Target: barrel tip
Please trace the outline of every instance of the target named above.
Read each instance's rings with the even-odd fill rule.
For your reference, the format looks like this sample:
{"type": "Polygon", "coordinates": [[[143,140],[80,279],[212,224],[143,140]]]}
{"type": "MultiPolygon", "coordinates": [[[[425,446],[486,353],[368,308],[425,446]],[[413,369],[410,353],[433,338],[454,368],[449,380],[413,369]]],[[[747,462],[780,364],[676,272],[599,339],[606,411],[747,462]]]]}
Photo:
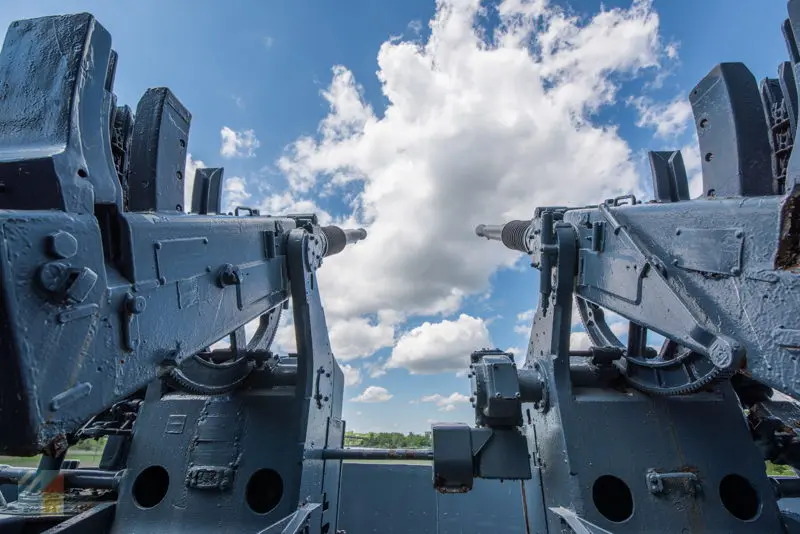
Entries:
{"type": "Polygon", "coordinates": [[[484,236],[486,224],[480,224],[475,227],[475,232],[477,236],[482,237],[484,236]]]}
{"type": "Polygon", "coordinates": [[[367,233],[366,229],[362,228],[358,228],[356,231],[359,240],[363,240],[367,238],[367,233]]]}

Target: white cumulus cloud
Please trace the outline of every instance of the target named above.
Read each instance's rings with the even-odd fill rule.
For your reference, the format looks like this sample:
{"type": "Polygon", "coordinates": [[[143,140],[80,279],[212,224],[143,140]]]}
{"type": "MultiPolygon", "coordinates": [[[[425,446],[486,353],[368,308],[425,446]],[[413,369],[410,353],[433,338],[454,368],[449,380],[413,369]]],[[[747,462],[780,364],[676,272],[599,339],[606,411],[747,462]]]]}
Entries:
{"type": "Polygon", "coordinates": [[[362,377],[360,369],[347,364],[340,365],[343,372],[345,384],[346,387],[359,385],[362,381],[362,377]]]}
{"type": "Polygon", "coordinates": [[[702,164],[696,134],[695,135],[693,141],[682,148],[681,153],[689,182],[689,188],[690,198],[696,198],[704,195],[702,177],[702,164]]]}
{"type": "MultiPolygon", "coordinates": [[[[330,86],[321,94],[330,107],[315,136],[302,137],[291,144],[277,164],[291,183],[292,194],[301,196],[353,183],[358,193],[350,198],[352,211],[342,222],[367,227],[368,240],[328,260],[319,275],[327,312],[345,318],[398,310],[407,315],[456,314],[466,296],[487,291],[489,275],[500,267],[512,265],[519,257],[498,244],[477,240],[472,229],[478,223],[530,217],[539,205],[590,202],[638,189],[638,177],[629,147],[614,128],[592,123],[593,114],[616,100],[619,80],[648,71],[657,72],[663,51],[658,35],[659,20],[648,1],[637,0],[628,9],[607,9],[587,20],[573,17],[547,2],[502,1],[497,8],[501,23],[490,36],[476,26],[481,6],[477,0],[441,0],[431,24],[428,40],[387,40],[378,51],[378,77],[388,106],[378,114],[366,103],[359,83],[345,66],[335,66],[330,86]]],[[[390,366],[409,358],[399,343],[390,366]]]]}
{"type": "MultiPolygon", "coordinates": [[[[416,373],[458,368],[449,351],[420,358],[409,353],[418,329],[398,338],[396,327],[412,316],[447,316],[458,313],[466,296],[490,294],[489,275],[499,268],[512,267],[520,257],[500,245],[476,239],[473,229],[476,224],[531,217],[534,207],[549,204],[581,204],[629,192],[640,194],[639,179],[629,146],[614,127],[592,122],[599,111],[617,101],[621,83],[634,77],[656,78],[674,55],[659,38],[659,19],[649,0],[634,0],[628,8],[605,9],[590,17],[576,17],[545,0],[503,0],[494,6],[482,6],[480,0],[439,0],[427,37],[391,37],[377,50],[378,77],[387,106],[377,112],[366,102],[361,84],[346,66],[334,65],[330,85],[320,94],[330,108],[313,135],[300,137],[290,144],[275,164],[288,180],[289,190],[248,200],[265,213],[317,211],[324,222],[367,228],[367,240],[326,261],[318,276],[329,327],[340,332],[334,347],[346,360],[388,346],[390,328],[397,343],[389,359],[363,368],[371,377],[401,366],[416,373]],[[336,219],[319,209],[312,197],[342,193],[351,210],[336,219]],[[481,25],[486,9],[495,9],[500,23],[489,33],[481,25]],[[366,338],[352,343],[351,326],[367,326],[366,338]]],[[[252,152],[258,140],[227,128],[228,153],[252,152]]],[[[489,337],[484,326],[460,347],[463,359],[489,337]]],[[[438,323],[448,329],[463,319],[438,323]]]]}
{"type": "MultiPolygon", "coordinates": [[[[572,332],[570,336],[570,346],[571,350],[585,350],[591,347],[592,345],[588,335],[584,329],[578,313],[573,308],[573,328],[580,328],[580,330],[572,332]]],[[[608,310],[604,310],[604,318],[611,331],[618,338],[623,336],[627,336],[629,328],[629,321],[617,314],[608,310]]]]}
{"type": "Polygon", "coordinates": [[[687,96],[681,95],[669,102],[656,102],[644,97],[639,97],[630,99],[631,104],[637,109],[639,115],[636,125],[643,128],[653,128],[657,137],[668,139],[675,138],[684,133],[692,121],[693,113],[687,96]]]}
{"type": "Polygon", "coordinates": [[[235,131],[225,125],[220,131],[222,142],[220,150],[220,154],[225,158],[244,157],[251,157],[255,156],[255,150],[260,147],[260,143],[253,130],[235,131]]]}
{"type": "Polygon", "coordinates": [[[233,212],[236,207],[243,206],[249,204],[248,200],[253,196],[247,189],[247,181],[241,177],[231,177],[224,180],[223,189],[223,213],[233,212]]]}
{"type": "Polygon", "coordinates": [[[347,361],[370,356],[381,348],[392,346],[394,341],[394,327],[383,323],[374,324],[362,317],[333,321],[329,329],[330,341],[337,359],[341,361],[347,361]]]}
{"type": "Polygon", "coordinates": [[[429,403],[435,403],[441,412],[442,411],[447,412],[456,410],[457,406],[461,404],[469,403],[469,398],[468,396],[455,392],[448,396],[444,396],[440,394],[436,394],[422,397],[418,402],[429,403]]]}
{"type": "Polygon", "coordinates": [[[185,211],[190,211],[196,170],[199,168],[205,168],[206,166],[204,162],[200,160],[195,160],[190,153],[187,152],[184,175],[184,203],[185,211]]]}
{"type": "Polygon", "coordinates": [[[489,347],[490,343],[489,331],[483,319],[462,314],[455,320],[446,320],[436,323],[426,322],[401,336],[397,342],[386,364],[386,368],[405,368],[413,374],[430,374],[463,370],[469,366],[469,356],[473,351],[489,347]]]}
{"type": "Polygon", "coordinates": [[[385,402],[391,399],[393,395],[389,393],[387,389],[379,386],[369,386],[359,395],[351,399],[353,402],[374,403],[385,402]]]}
{"type": "Polygon", "coordinates": [[[533,319],[536,313],[536,309],[530,309],[523,312],[517,314],[517,323],[514,328],[515,332],[522,335],[526,335],[530,334],[532,326],[533,319]]]}

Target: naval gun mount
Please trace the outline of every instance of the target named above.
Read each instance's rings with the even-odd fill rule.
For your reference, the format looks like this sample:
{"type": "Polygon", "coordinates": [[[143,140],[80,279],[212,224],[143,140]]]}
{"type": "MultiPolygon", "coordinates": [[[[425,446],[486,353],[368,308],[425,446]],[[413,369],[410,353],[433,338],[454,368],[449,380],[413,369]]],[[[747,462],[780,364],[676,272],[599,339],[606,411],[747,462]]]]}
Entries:
{"type": "Polygon", "coordinates": [[[742,63],[723,63],[715,67],[690,93],[702,161],[703,195],[691,199],[681,151],[650,152],[654,199],[645,203],[630,195],[608,199],[596,205],[537,207],[531,219],[476,227],[476,234],[529,256],[539,275],[539,297],[524,365],[515,368],[513,355],[487,349],[472,354],[472,387],[477,426],[434,425],[434,469],[441,490],[464,491],[489,466],[523,482],[526,517],[533,532],[621,533],[655,532],[798,533],[798,478],[769,477],[764,460],[798,469],[800,374],[800,201],[800,152],[792,151],[797,129],[800,2],[791,0],[783,28],[790,59],[778,68],[778,78],[757,81],[742,63]],[[575,308],[592,345],[584,351],[570,348],[572,316],[575,308]],[[629,323],[622,341],[610,325],[614,317],[629,323]],[[664,340],[660,347],[648,346],[648,331],[664,340]]]}
{"type": "Polygon", "coordinates": [[[580,208],[539,207],[531,220],[477,230],[531,257],[540,274],[540,297],[524,366],[502,351],[478,350],[470,358],[476,425],[434,425],[431,452],[342,449],[342,373],[330,350],[315,273],[326,257],[365,234],[321,227],[313,215],[270,217],[245,208],[246,217],[218,214],[221,169],[200,170],[190,216],[182,212],[182,176],[190,114],[167,88],[148,91],[135,112],[117,105],[112,86],[117,60],[107,31],[88,14],[13,23],[0,56],[4,95],[0,103],[0,239],[7,260],[0,266],[3,371],[0,375],[0,449],[7,454],[43,454],[39,469],[1,467],[0,478],[18,485],[21,494],[2,499],[2,532],[350,532],[797,532],[798,523],[790,502],[799,488],[795,480],[767,477],[763,460],[797,466],[796,404],[772,400],[773,389],[798,398],[795,361],[800,340],[796,298],[798,291],[798,157],[791,149],[797,125],[798,3],[792,0],[784,28],[790,60],[759,86],[743,64],[720,64],[690,93],[703,155],[704,196],[690,200],[680,152],[651,153],[655,200],[646,204],[627,196],[580,208]],[[269,350],[281,309],[291,298],[298,354],[280,357],[269,350]],[[78,439],[108,436],[100,467],[86,470],[65,457],[68,449],[78,439]],[[593,347],[578,352],[568,346],[573,306],[578,310],[593,347]],[[341,460],[397,458],[433,459],[433,467],[344,464],[341,460]],[[608,327],[609,310],[631,322],[624,343],[608,327]],[[666,339],[659,351],[647,346],[647,330],[666,339]],[[228,334],[232,347],[222,352],[206,349],[228,334]],[[243,325],[258,319],[257,333],[248,341],[243,325]]]}

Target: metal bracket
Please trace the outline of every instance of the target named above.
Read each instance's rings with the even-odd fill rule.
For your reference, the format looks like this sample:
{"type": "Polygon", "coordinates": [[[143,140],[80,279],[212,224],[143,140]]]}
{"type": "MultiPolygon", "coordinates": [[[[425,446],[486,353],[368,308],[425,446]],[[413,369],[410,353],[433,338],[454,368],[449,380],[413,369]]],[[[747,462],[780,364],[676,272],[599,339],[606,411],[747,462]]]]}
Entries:
{"type": "Polygon", "coordinates": [[[699,479],[696,473],[688,471],[661,473],[652,468],[647,471],[646,479],[649,490],[652,494],[657,495],[665,492],[664,481],[672,480],[685,481],[686,483],[687,492],[692,496],[697,496],[700,492],[701,487],[699,479]]]}

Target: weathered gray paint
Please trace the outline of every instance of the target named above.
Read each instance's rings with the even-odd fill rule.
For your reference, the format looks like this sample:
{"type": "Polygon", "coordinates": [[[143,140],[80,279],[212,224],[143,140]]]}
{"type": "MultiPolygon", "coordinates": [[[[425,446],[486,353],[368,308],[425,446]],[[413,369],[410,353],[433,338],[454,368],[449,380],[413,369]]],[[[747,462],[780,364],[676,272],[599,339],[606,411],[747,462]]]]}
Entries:
{"type": "Polygon", "coordinates": [[[339,527],[349,534],[398,534],[402,533],[429,534],[472,534],[498,532],[513,534],[526,532],[520,481],[477,480],[471,492],[464,494],[442,494],[432,491],[432,467],[428,465],[404,465],[353,463],[345,463],[343,467],[339,527]]]}
{"type": "MultiPolygon", "coordinates": [[[[182,212],[184,162],[191,115],[167,88],[149,89],[133,113],[112,94],[117,61],[108,32],[87,13],[12,23],[0,56],[0,353],[0,453],[45,454],[38,469],[0,469],[0,480],[26,480],[19,497],[2,508],[0,529],[13,533],[38,521],[62,524],[53,532],[235,532],[327,534],[371,532],[534,532],[538,534],[663,532],[798,533],[798,519],[777,496],[800,493],[796,484],[777,486],[764,473],[764,457],[800,467],[800,438],[788,413],[767,397],[772,387],[800,399],[800,301],[800,155],[792,150],[797,124],[797,33],[800,29],[800,0],[792,0],[784,29],[791,61],[759,86],[744,64],[724,63],[714,68],[690,94],[703,160],[704,196],[690,201],[685,170],[679,151],[651,153],[655,200],[645,204],[628,195],[581,208],[538,207],[532,220],[476,228],[478,234],[530,255],[540,274],[540,295],[524,369],[518,369],[510,354],[479,348],[469,357],[477,428],[456,424],[434,426],[433,466],[341,464],[343,375],[331,350],[316,273],[326,257],[367,236],[364,231],[320,226],[313,213],[271,217],[241,206],[231,216],[218,215],[222,170],[200,172],[191,215],[182,212]],[[69,506],[56,517],[42,518],[38,488],[57,479],[107,492],[97,497],[69,493],[69,506]],[[78,470],[63,459],[71,439],[111,435],[100,471],[78,470]],[[269,352],[279,313],[291,299],[297,354],[279,357],[269,352]],[[593,346],[590,350],[569,350],[572,310],[576,304],[593,346]],[[627,343],[620,343],[604,319],[603,308],[632,320],[627,343]],[[658,352],[645,346],[648,329],[669,339],[658,352]],[[230,334],[231,349],[211,352],[206,347],[230,334]],[[260,317],[258,333],[248,342],[243,325],[260,317]],[[101,497],[113,502],[84,515],[76,514],[101,497]]],[[[404,454],[397,451],[371,451],[373,457],[404,454]]]]}

